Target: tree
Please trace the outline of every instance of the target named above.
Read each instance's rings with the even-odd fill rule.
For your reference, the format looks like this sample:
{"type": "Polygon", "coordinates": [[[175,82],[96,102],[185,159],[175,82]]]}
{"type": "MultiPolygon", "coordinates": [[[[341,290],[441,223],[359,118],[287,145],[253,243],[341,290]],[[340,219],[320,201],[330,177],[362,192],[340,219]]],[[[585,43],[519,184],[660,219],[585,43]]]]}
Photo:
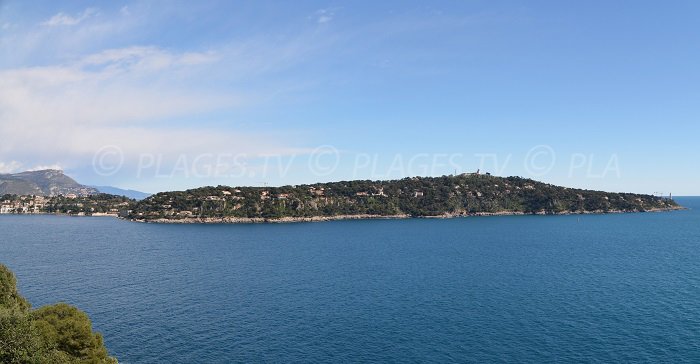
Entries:
{"type": "Polygon", "coordinates": [[[0,362],[9,364],[32,363],[46,363],[46,350],[29,317],[28,313],[17,309],[12,309],[4,307],[0,307],[0,362]]]}
{"type": "Polygon", "coordinates": [[[92,326],[88,316],[77,308],[64,303],[43,307],[32,311],[27,300],[18,293],[14,274],[5,266],[0,263],[0,363],[35,364],[63,363],[84,364],[116,364],[117,360],[108,356],[101,334],[92,332],[92,326]]]}
{"type": "Polygon", "coordinates": [[[17,309],[23,311],[28,310],[30,306],[29,302],[18,293],[16,285],[16,278],[13,272],[12,272],[4,265],[0,264],[0,307],[11,309],[17,309]]]}
{"type": "Polygon", "coordinates": [[[114,362],[108,356],[101,334],[93,332],[91,323],[88,315],[73,306],[63,303],[59,303],[54,305],[46,306],[32,312],[31,316],[42,340],[48,347],[65,353],[74,358],[79,359],[79,363],[107,363],[114,362]]]}

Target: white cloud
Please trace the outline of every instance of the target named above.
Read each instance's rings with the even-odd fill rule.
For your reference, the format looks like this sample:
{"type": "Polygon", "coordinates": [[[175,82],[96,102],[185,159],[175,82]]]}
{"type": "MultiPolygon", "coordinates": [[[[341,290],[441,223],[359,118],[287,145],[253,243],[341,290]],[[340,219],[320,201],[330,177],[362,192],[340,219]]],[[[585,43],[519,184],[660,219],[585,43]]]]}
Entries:
{"type": "Polygon", "coordinates": [[[87,10],[77,14],[58,14],[29,32],[6,32],[0,35],[0,54],[5,50],[12,58],[0,63],[0,120],[0,160],[5,161],[0,170],[12,171],[25,170],[32,166],[56,165],[68,170],[87,169],[92,165],[94,154],[106,145],[116,146],[124,152],[125,168],[135,165],[142,154],[161,155],[172,161],[184,156],[191,160],[200,154],[243,155],[251,156],[304,154],[310,151],[297,146],[307,144],[301,134],[291,137],[269,128],[243,129],[234,125],[251,125],[254,121],[242,119],[226,120],[229,115],[240,115],[245,108],[262,105],[307,87],[313,81],[280,75],[284,71],[314,57],[319,49],[328,46],[332,39],[320,35],[315,28],[293,36],[264,35],[226,41],[204,50],[163,48],[154,46],[130,46],[110,49],[102,47],[148,20],[146,12],[126,8],[119,13],[101,17],[99,22],[86,20],[97,15],[97,10],[87,10]],[[27,61],[38,59],[41,66],[25,66],[27,61]],[[207,117],[215,118],[216,123],[210,123],[207,117]]]}
{"type": "Polygon", "coordinates": [[[330,10],[326,9],[321,9],[316,12],[316,19],[317,23],[322,24],[327,23],[333,20],[334,12],[330,10]]]}
{"type": "Polygon", "coordinates": [[[60,164],[42,165],[36,165],[32,167],[27,168],[24,164],[17,161],[3,162],[0,161],[0,174],[16,173],[26,171],[36,171],[50,169],[58,170],[62,170],[63,168],[60,164]]]}
{"type": "Polygon", "coordinates": [[[81,66],[102,66],[107,65],[113,69],[148,70],[154,71],[176,66],[192,66],[210,63],[213,63],[219,60],[219,56],[213,51],[205,52],[190,52],[179,54],[174,54],[155,47],[134,46],[125,48],[106,50],[83,58],[78,64],[81,66]]]}
{"type": "Polygon", "coordinates": [[[0,86],[0,103],[2,110],[0,120],[4,126],[14,120],[28,126],[45,127],[64,124],[71,125],[122,124],[144,119],[150,120],[207,110],[218,107],[235,106],[239,101],[236,96],[203,94],[169,84],[169,78],[176,83],[180,69],[214,60],[209,54],[174,54],[150,47],[134,47],[107,51],[85,57],[71,64],[55,66],[20,68],[0,71],[0,76],[4,81],[0,86]]]}
{"type": "Polygon", "coordinates": [[[74,16],[69,15],[62,12],[60,12],[54,15],[49,19],[41,23],[41,25],[50,26],[69,26],[76,25],[89,18],[97,15],[98,13],[97,9],[93,8],[87,8],[82,12],[74,16]]]}
{"type": "Polygon", "coordinates": [[[4,162],[0,161],[0,174],[13,173],[19,171],[22,165],[21,163],[16,161],[4,162]]]}
{"type": "MultiPolygon", "coordinates": [[[[96,152],[106,145],[115,145],[123,152],[126,162],[135,164],[143,154],[164,156],[172,161],[184,155],[191,159],[204,153],[229,155],[240,154],[252,156],[264,154],[287,155],[306,151],[294,147],[280,135],[273,132],[259,133],[209,127],[197,122],[200,115],[219,110],[236,110],[246,105],[251,96],[211,87],[212,75],[205,73],[221,59],[218,52],[171,52],[155,47],[129,47],[102,51],[61,65],[0,70],[0,133],[4,138],[0,146],[0,155],[14,160],[33,161],[50,161],[69,169],[90,165],[96,152]],[[186,124],[168,125],[173,118],[190,119],[186,124]]],[[[0,171],[15,171],[23,166],[18,162],[0,164],[0,171]]]]}
{"type": "Polygon", "coordinates": [[[28,171],[37,171],[50,169],[57,170],[63,170],[63,167],[59,164],[52,164],[50,165],[37,165],[33,167],[26,169],[28,171]]]}

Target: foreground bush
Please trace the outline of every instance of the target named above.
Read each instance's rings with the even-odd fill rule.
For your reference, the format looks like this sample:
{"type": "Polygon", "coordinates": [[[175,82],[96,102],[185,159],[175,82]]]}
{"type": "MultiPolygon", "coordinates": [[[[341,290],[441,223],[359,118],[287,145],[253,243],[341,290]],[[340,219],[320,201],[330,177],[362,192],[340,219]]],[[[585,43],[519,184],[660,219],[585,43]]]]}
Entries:
{"type": "Polygon", "coordinates": [[[89,318],[85,313],[74,307],[64,303],[47,306],[31,311],[28,301],[17,292],[15,275],[5,266],[0,263],[0,363],[12,364],[16,363],[49,364],[59,363],[80,364],[116,364],[117,360],[108,356],[101,334],[92,332],[92,326],[89,318]]]}

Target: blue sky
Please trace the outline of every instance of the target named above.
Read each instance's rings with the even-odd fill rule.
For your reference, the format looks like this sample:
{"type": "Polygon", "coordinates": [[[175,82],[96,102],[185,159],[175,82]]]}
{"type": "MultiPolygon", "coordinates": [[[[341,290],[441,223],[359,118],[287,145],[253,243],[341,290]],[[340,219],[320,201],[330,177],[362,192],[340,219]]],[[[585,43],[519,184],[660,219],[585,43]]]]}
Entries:
{"type": "Polygon", "coordinates": [[[0,12],[0,173],[57,166],[83,183],[140,189],[150,192],[210,185],[278,185],[361,178],[386,179],[417,175],[439,175],[480,169],[501,175],[519,175],[565,186],[649,193],[699,194],[700,170],[700,108],[700,3],[695,1],[649,2],[596,1],[586,2],[533,1],[369,2],[206,2],[111,2],[1,1],[0,12]]]}

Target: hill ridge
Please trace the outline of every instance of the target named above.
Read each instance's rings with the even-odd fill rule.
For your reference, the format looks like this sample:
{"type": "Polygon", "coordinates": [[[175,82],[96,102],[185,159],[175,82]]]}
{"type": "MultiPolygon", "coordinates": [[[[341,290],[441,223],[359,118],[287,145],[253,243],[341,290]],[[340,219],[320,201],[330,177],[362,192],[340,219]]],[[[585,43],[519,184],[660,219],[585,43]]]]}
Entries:
{"type": "Polygon", "coordinates": [[[133,220],[139,221],[186,222],[246,222],[353,218],[358,216],[369,217],[436,217],[499,214],[546,214],[612,212],[636,212],[677,209],[681,208],[675,201],[650,195],[606,192],[562,187],[520,177],[500,177],[476,174],[463,174],[437,177],[409,177],[398,180],[381,181],[357,180],[275,187],[252,187],[208,186],[183,191],[161,192],[135,204],[129,216],[133,220]]]}
{"type": "Polygon", "coordinates": [[[0,174],[0,195],[34,195],[51,197],[61,195],[65,195],[74,194],[78,196],[85,196],[98,193],[98,191],[94,188],[80,184],[60,170],[56,169],[43,169],[45,170],[27,171],[11,174],[0,174]]]}

